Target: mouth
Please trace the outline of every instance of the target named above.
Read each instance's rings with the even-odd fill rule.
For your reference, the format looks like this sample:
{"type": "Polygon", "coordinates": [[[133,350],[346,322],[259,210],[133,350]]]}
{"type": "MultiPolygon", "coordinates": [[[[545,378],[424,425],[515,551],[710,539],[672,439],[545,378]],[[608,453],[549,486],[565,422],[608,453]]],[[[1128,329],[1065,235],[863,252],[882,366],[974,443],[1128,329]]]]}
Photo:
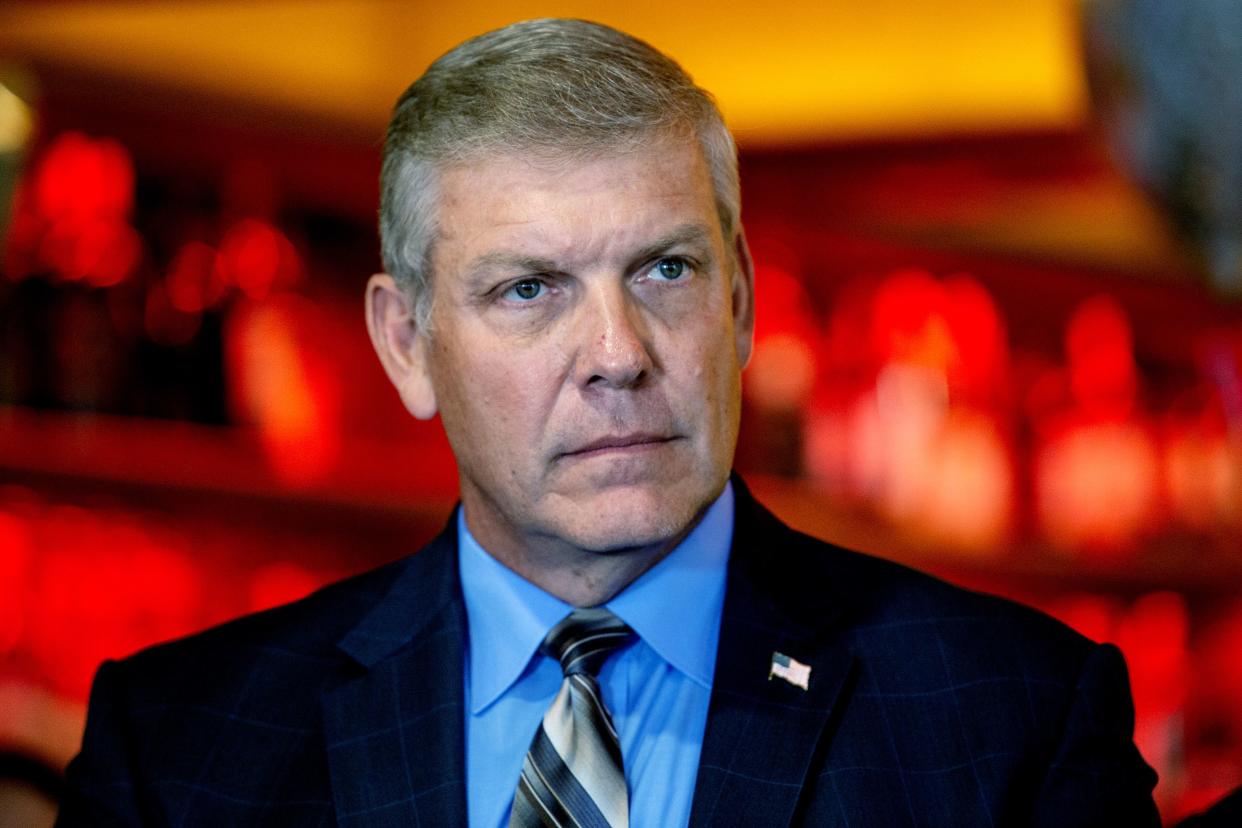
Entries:
{"type": "Polygon", "coordinates": [[[624,435],[610,435],[585,444],[560,456],[565,459],[583,459],[612,454],[636,454],[660,448],[674,441],[678,437],[659,434],[636,433],[624,435]]]}

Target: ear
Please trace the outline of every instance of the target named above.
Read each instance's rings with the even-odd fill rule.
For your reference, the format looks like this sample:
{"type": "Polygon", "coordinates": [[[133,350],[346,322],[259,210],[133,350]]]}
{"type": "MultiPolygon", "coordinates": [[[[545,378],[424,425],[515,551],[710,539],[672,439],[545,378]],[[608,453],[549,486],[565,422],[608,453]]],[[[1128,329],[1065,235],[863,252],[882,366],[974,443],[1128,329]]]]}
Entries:
{"type": "Polygon", "coordinates": [[[742,369],[748,364],[753,348],[754,322],[755,317],[754,302],[754,272],[753,263],[743,230],[739,229],[735,241],[735,270],[733,282],[732,297],[735,336],[738,359],[742,369]]]}
{"type": "Polygon", "coordinates": [[[372,276],[367,283],[365,301],[367,329],[373,345],[386,373],[398,392],[406,408],[414,417],[425,420],[434,417],[437,411],[436,399],[429,368],[427,333],[418,327],[412,300],[390,275],[381,273],[372,276]]]}

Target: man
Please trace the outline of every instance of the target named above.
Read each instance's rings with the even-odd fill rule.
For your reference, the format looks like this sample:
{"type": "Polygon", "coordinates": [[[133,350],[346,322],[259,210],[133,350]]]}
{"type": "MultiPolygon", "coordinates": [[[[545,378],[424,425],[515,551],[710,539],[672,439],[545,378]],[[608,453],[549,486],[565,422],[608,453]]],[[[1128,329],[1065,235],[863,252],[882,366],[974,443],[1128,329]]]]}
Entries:
{"type": "Polygon", "coordinates": [[[414,417],[441,416],[460,469],[461,506],[440,536],[417,555],[286,606],[100,668],[81,755],[72,763],[62,824],[619,825],[1155,825],[1151,773],[1132,745],[1132,711],[1123,663],[1114,647],[1095,645],[1040,614],[807,538],[779,524],[730,473],[739,420],[740,372],[751,350],[753,274],[742,231],[734,146],[713,103],[671,60],[623,33],[582,21],[530,21],[479,37],[443,56],[398,101],[385,146],[380,217],[386,273],[367,285],[367,326],[385,369],[414,417]]]}

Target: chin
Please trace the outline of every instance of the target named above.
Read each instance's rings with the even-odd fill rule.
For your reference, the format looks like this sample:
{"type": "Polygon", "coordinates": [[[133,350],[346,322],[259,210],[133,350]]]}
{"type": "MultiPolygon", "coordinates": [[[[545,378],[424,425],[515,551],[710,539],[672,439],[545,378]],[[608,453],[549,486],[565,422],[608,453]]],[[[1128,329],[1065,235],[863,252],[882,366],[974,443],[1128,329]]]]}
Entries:
{"type": "Polygon", "coordinates": [[[577,504],[557,532],[580,548],[605,553],[662,544],[683,534],[715,496],[716,491],[690,492],[683,488],[670,498],[668,486],[640,487],[604,491],[577,504]]]}

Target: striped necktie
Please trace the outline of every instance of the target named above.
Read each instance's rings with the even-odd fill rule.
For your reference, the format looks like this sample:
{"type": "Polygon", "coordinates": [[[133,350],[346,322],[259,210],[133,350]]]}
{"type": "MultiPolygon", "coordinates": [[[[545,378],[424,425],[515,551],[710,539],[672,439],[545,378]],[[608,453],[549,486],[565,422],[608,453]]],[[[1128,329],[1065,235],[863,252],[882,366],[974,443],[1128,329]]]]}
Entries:
{"type": "Polygon", "coordinates": [[[609,655],[629,641],[633,634],[629,627],[605,608],[577,609],[551,629],[544,641],[544,651],[559,659],[565,676],[559,691],[546,713],[525,758],[510,817],[510,828],[628,828],[628,795],[618,737],[607,710],[603,706],[596,674],[609,655]]]}

